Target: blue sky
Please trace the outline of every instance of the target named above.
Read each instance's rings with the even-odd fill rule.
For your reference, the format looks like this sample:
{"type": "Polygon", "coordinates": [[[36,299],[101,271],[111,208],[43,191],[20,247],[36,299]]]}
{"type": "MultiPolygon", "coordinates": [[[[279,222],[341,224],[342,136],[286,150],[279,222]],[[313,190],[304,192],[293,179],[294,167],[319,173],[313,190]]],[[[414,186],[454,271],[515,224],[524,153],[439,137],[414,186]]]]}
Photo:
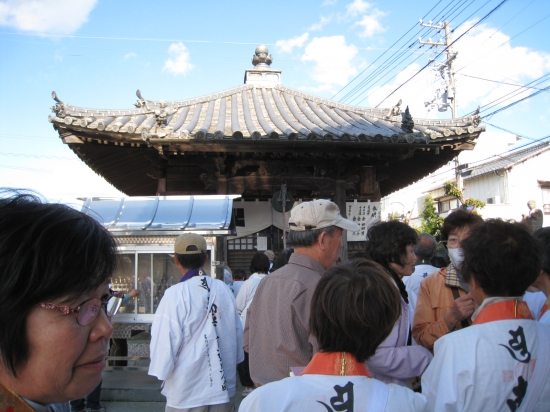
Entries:
{"type": "MultiPolygon", "coordinates": [[[[341,0],[259,2],[255,1],[196,1],[0,0],[0,122],[0,185],[32,188],[52,199],[91,195],[117,195],[117,191],[88,169],[60,140],[47,119],[52,105],[51,93],[54,89],[60,99],[72,105],[101,108],[131,108],[136,100],[135,93],[139,88],[144,98],[154,100],[178,100],[214,92],[241,85],[257,44],[267,44],[274,60],[272,67],[282,70],[282,84],[328,98],[341,99],[356,85],[370,75],[370,82],[350,100],[341,100],[353,104],[387,107],[402,99],[415,117],[450,117],[450,113],[427,112],[423,102],[431,99],[439,84],[432,68],[427,68],[386,100],[386,96],[420,70],[432,55],[427,48],[407,47],[417,39],[420,29],[423,39],[439,40],[441,34],[418,26],[419,19],[440,21],[442,15],[451,22],[453,40],[465,33],[455,44],[458,113],[459,117],[518,89],[517,84],[526,85],[550,72],[550,2],[546,0],[509,0],[480,23],[502,0],[436,0],[376,2],[341,0]],[[381,68],[385,58],[401,56],[391,68],[381,68]],[[371,77],[378,69],[384,76],[371,77]],[[351,87],[343,88],[358,75],[351,87]]],[[[550,134],[550,91],[543,91],[539,95],[493,116],[490,123],[535,140],[550,134]]],[[[487,114],[539,89],[525,89],[520,94],[481,113],[487,114]]],[[[549,76],[531,86],[541,89],[550,86],[549,76]]],[[[488,125],[488,132],[497,130],[488,125]]]]}

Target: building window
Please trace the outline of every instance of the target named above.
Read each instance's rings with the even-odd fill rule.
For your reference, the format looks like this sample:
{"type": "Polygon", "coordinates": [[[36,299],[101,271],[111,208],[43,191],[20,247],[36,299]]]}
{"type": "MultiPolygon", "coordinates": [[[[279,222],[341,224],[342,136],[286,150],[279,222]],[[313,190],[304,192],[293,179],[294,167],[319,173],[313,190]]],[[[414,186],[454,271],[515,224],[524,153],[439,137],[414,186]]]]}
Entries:
{"type": "Polygon", "coordinates": [[[550,187],[543,187],[541,188],[542,192],[543,206],[543,210],[544,214],[546,214],[550,215],[550,187]]]}
{"type": "Polygon", "coordinates": [[[445,202],[440,202],[438,203],[439,207],[439,213],[449,212],[447,211],[451,210],[451,201],[443,201],[445,202]]]}

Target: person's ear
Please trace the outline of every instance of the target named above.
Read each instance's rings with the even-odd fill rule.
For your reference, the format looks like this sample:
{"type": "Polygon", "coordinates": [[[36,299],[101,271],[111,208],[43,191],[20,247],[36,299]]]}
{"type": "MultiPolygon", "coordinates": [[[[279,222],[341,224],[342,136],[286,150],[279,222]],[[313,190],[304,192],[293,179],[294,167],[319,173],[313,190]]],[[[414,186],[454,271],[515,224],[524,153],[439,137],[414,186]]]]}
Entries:
{"type": "Polygon", "coordinates": [[[327,232],[325,231],[324,231],[320,233],[317,240],[317,244],[320,249],[323,250],[325,249],[326,239],[327,241],[326,236],[328,236],[327,232]]]}
{"type": "Polygon", "coordinates": [[[174,261],[176,265],[176,267],[180,270],[182,269],[181,265],[177,258],[176,254],[174,254],[174,261]]]}

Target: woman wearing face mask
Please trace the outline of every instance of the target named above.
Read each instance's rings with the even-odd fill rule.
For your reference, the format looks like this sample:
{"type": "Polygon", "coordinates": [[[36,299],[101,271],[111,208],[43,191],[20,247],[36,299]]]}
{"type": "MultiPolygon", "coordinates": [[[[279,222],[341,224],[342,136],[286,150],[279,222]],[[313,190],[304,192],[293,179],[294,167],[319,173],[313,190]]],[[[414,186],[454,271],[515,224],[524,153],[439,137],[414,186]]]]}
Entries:
{"type": "Polygon", "coordinates": [[[441,232],[442,241],[446,243],[451,263],[445,268],[427,277],[422,281],[419,292],[412,331],[412,336],[418,344],[433,351],[433,346],[436,340],[449,332],[469,326],[471,316],[475,309],[475,304],[469,293],[469,287],[460,274],[463,258],[461,242],[468,237],[471,229],[482,221],[481,217],[461,209],[448,215],[445,220],[441,232]]]}

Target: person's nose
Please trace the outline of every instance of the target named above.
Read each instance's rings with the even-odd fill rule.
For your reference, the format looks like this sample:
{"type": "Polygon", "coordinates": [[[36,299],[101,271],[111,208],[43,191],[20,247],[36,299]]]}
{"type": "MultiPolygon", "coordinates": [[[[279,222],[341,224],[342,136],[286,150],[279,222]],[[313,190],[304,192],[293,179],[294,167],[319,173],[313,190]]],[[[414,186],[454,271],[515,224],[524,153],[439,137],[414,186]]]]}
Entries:
{"type": "Polygon", "coordinates": [[[111,319],[102,307],[97,317],[92,324],[92,328],[89,337],[90,341],[95,341],[103,338],[108,341],[112,334],[114,330],[113,325],[112,327],[111,319]]]}

